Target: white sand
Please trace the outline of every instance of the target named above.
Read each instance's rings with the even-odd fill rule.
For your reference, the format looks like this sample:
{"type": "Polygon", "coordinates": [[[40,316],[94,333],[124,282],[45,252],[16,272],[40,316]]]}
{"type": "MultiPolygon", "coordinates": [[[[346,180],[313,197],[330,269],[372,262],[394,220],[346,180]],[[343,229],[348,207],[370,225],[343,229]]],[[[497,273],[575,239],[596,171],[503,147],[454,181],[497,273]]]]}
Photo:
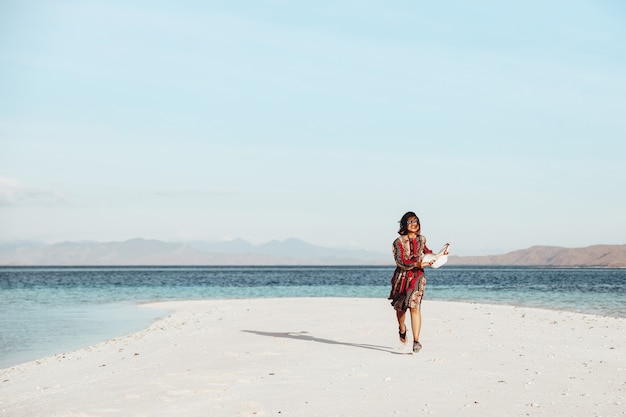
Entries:
{"type": "Polygon", "coordinates": [[[409,345],[399,348],[394,312],[386,300],[370,299],[307,298],[296,299],[210,300],[150,304],[175,312],[143,331],[80,350],[0,370],[0,415],[14,417],[47,416],[93,417],[98,416],[150,417],[239,416],[371,416],[382,417],[398,415],[485,416],[626,416],[626,319],[505,306],[423,301],[422,352],[411,355],[409,345]]]}

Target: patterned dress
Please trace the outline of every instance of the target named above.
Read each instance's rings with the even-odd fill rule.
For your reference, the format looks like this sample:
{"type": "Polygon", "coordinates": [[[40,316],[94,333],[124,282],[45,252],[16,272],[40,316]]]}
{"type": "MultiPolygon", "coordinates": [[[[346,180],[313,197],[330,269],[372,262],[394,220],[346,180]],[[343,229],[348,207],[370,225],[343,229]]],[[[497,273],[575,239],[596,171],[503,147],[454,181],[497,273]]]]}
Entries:
{"type": "Polygon", "coordinates": [[[420,308],[423,295],[426,284],[426,277],[423,268],[412,267],[417,262],[421,262],[424,254],[433,252],[426,245],[426,238],[420,234],[414,239],[409,239],[406,235],[402,235],[393,242],[393,250],[396,266],[391,282],[391,291],[388,299],[392,300],[391,305],[397,310],[404,311],[408,308],[420,308]]]}

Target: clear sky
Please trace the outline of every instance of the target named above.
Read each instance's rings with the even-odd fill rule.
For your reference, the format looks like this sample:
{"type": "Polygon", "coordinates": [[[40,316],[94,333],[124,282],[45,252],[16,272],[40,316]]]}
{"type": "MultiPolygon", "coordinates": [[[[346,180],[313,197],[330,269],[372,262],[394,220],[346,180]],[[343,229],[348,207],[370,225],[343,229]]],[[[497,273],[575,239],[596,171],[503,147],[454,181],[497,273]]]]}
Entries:
{"type": "Polygon", "coordinates": [[[0,241],[36,240],[50,243],[71,240],[116,241],[139,237],[169,241],[246,239],[254,244],[294,237],[323,246],[389,251],[401,216],[407,210],[416,211],[433,250],[452,239],[452,252],[460,255],[497,254],[541,244],[570,247],[626,243],[626,3],[620,0],[440,1],[317,1],[0,0],[0,241]]]}

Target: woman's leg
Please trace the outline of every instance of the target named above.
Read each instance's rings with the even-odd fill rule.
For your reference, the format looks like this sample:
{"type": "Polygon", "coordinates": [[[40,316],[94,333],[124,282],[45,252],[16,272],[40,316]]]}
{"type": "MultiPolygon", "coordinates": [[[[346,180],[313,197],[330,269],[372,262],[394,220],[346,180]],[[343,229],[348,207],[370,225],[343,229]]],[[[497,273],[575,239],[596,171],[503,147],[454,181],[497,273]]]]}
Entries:
{"type": "Polygon", "coordinates": [[[421,317],[421,311],[419,307],[417,308],[410,308],[411,320],[412,331],[414,340],[414,342],[418,342],[421,329],[421,324],[422,320],[421,317]]]}
{"type": "MultiPolygon", "coordinates": [[[[406,311],[396,310],[396,314],[399,327],[399,332],[406,335],[406,328],[405,321],[406,311]]],[[[403,341],[401,338],[402,343],[406,343],[406,337],[403,341]]]]}

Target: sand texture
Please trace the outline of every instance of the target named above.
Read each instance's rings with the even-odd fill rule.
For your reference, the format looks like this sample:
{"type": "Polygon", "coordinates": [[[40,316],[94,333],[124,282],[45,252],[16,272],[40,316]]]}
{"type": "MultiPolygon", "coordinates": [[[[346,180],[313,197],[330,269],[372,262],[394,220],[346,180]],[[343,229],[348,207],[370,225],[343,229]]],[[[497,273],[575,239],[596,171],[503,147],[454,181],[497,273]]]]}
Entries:
{"type": "Polygon", "coordinates": [[[276,299],[182,301],[147,304],[145,308],[164,308],[172,312],[145,330],[82,349],[0,370],[0,417],[91,417],[300,416],[446,416],[626,416],[626,319],[527,308],[424,300],[423,308],[422,351],[416,354],[398,341],[394,312],[387,300],[342,298],[288,298],[276,299]]]}

